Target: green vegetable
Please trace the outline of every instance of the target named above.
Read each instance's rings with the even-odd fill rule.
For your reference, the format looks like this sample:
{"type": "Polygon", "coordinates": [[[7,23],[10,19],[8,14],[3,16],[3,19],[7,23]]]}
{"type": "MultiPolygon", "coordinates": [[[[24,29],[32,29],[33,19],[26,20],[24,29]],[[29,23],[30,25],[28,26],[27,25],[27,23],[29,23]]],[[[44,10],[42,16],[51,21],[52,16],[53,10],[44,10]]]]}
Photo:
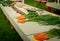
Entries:
{"type": "Polygon", "coordinates": [[[40,16],[35,12],[29,12],[28,16],[27,14],[26,16],[27,20],[28,18],[30,22],[31,21],[38,22],[39,24],[52,25],[60,25],[60,17],[51,15],[50,14],[46,15],[42,15],[40,16]]]}
{"type": "Polygon", "coordinates": [[[50,30],[46,32],[44,32],[48,35],[49,35],[50,38],[56,37],[60,37],[60,29],[57,29],[55,28],[50,30]]]}
{"type": "Polygon", "coordinates": [[[55,25],[60,24],[60,18],[56,16],[50,15],[43,15],[41,16],[40,16],[42,20],[46,23],[48,24],[46,25],[55,25]]]}
{"type": "Polygon", "coordinates": [[[12,4],[13,2],[9,0],[5,1],[4,0],[0,1],[0,2],[3,6],[14,5],[12,4]]]}

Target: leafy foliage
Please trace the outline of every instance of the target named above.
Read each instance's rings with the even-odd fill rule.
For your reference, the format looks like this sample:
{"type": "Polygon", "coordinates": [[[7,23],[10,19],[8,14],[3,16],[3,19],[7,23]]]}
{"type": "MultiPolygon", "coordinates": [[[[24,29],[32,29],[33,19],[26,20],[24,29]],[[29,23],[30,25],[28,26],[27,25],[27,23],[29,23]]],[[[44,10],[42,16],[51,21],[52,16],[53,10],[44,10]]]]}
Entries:
{"type": "Polygon", "coordinates": [[[14,2],[7,0],[9,1],[5,1],[3,0],[1,1],[0,2],[2,5],[3,3],[3,6],[14,5],[12,3],[14,2]]]}
{"type": "Polygon", "coordinates": [[[60,37],[60,29],[59,29],[53,28],[55,29],[52,29],[46,32],[44,32],[52,38],[55,37],[60,37]]]}
{"type": "Polygon", "coordinates": [[[26,14],[26,18],[30,20],[28,21],[32,21],[37,22],[41,24],[50,25],[56,25],[60,24],[60,17],[51,15],[50,14],[46,15],[42,15],[40,16],[35,12],[30,12],[27,16],[26,14]]]}

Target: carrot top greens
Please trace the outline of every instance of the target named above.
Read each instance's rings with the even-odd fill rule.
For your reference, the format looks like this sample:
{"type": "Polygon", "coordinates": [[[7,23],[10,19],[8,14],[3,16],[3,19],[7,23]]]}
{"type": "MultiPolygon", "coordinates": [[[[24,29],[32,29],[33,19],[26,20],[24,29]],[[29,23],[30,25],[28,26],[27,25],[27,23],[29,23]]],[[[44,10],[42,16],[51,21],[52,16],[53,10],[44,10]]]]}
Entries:
{"type": "Polygon", "coordinates": [[[30,20],[27,21],[32,21],[37,22],[41,24],[50,25],[60,25],[60,17],[51,15],[52,14],[43,15],[39,15],[35,12],[28,12],[30,13],[26,15],[26,18],[30,20]]]}

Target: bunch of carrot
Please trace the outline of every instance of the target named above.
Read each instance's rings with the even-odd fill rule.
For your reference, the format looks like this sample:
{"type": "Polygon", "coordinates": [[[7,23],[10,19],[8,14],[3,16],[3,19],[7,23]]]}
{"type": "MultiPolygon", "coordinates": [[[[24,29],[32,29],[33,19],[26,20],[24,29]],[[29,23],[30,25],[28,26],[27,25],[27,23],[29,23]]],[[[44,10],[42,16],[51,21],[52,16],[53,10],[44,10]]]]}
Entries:
{"type": "Polygon", "coordinates": [[[47,36],[44,32],[36,34],[35,33],[34,38],[38,41],[42,41],[50,39],[49,38],[48,34],[47,36]]]}
{"type": "Polygon", "coordinates": [[[18,23],[24,23],[25,21],[25,16],[21,14],[21,15],[17,17],[18,21],[18,23]]]}

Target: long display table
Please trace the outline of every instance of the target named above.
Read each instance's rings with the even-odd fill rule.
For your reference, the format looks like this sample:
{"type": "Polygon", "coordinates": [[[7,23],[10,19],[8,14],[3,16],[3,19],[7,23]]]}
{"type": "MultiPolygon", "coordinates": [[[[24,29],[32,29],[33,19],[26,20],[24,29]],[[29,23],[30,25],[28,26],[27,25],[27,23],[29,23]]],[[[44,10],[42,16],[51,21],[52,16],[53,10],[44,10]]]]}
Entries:
{"type": "MultiPolygon", "coordinates": [[[[53,28],[56,28],[58,26],[54,26],[50,25],[52,26],[39,24],[35,22],[25,22],[24,24],[18,23],[16,18],[18,17],[16,16],[20,16],[20,14],[16,12],[10,7],[6,6],[8,7],[4,7],[1,3],[0,6],[2,10],[3,11],[5,16],[7,17],[10,22],[14,27],[15,31],[16,30],[23,40],[24,41],[35,41],[32,36],[35,34],[42,32],[48,31],[49,30],[53,28]]],[[[44,40],[47,41],[60,41],[60,39],[56,39],[56,37],[54,38],[52,38],[48,40],[44,40]]],[[[44,13],[48,13],[50,12],[46,12],[44,13]]]]}

